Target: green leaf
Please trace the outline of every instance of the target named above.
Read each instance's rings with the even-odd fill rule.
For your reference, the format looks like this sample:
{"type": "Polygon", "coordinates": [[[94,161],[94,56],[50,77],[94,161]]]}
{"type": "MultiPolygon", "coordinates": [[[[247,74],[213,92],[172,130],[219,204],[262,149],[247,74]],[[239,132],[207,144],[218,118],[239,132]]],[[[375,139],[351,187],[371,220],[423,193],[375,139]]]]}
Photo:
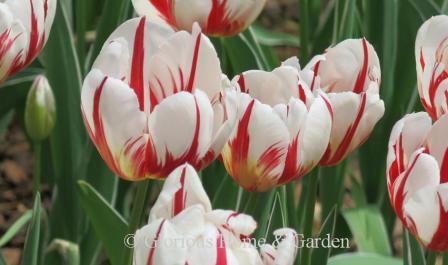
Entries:
{"type": "Polygon", "coordinates": [[[35,197],[31,222],[27,232],[21,263],[23,265],[37,265],[38,261],[39,246],[40,234],[41,212],[41,206],[40,195],[38,192],[35,197]]]}
{"type": "Polygon", "coordinates": [[[7,265],[7,264],[0,250],[0,265],[7,265]]]}
{"type": "Polygon", "coordinates": [[[300,47],[300,39],[295,36],[291,34],[281,32],[271,31],[268,30],[258,25],[253,25],[252,28],[253,32],[260,44],[268,46],[285,46],[300,47]]]}
{"type": "MultiPolygon", "coordinates": [[[[321,229],[317,238],[323,239],[328,238],[333,239],[335,229],[337,213],[337,207],[335,206],[330,212],[323,223],[321,229]]],[[[321,247],[312,250],[311,259],[311,265],[326,265],[329,257],[331,253],[331,248],[321,247]]]]}
{"type": "Polygon", "coordinates": [[[19,232],[20,232],[23,227],[31,220],[33,212],[30,210],[28,211],[27,211],[11,225],[4,235],[0,238],[0,248],[4,246],[6,244],[19,232]]]}
{"type": "Polygon", "coordinates": [[[361,183],[353,176],[351,178],[351,196],[354,201],[355,202],[357,207],[359,208],[367,206],[367,199],[363,188],[361,183]]]}
{"type": "Polygon", "coordinates": [[[0,117],[0,143],[3,143],[7,131],[9,126],[11,123],[14,116],[14,112],[15,111],[11,110],[10,111],[0,117]]]}
{"type": "Polygon", "coordinates": [[[386,256],[390,256],[392,252],[387,232],[384,221],[378,208],[371,206],[369,207],[357,208],[344,211],[343,215],[348,224],[356,242],[360,252],[374,253],[386,256]]]}
{"type": "MultiPolygon", "coordinates": [[[[306,193],[306,196],[302,196],[300,200],[306,200],[304,209],[303,214],[302,229],[303,235],[305,239],[312,237],[312,232],[316,202],[317,191],[319,182],[320,168],[315,168],[313,172],[307,176],[308,180],[307,185],[302,189],[308,189],[308,193],[306,193]]],[[[300,256],[301,258],[301,265],[307,265],[311,264],[310,261],[310,248],[301,248],[300,256]]]]}
{"type": "Polygon", "coordinates": [[[320,170],[319,198],[321,203],[322,213],[322,219],[328,216],[330,212],[334,207],[336,205],[341,206],[344,195],[345,189],[344,185],[345,179],[345,172],[347,161],[345,160],[336,166],[330,167],[322,167],[320,170]]]}
{"type": "Polygon", "coordinates": [[[99,53],[104,43],[108,37],[127,17],[129,8],[132,2],[128,0],[106,0],[104,4],[103,11],[100,18],[96,32],[96,36],[95,41],[89,53],[89,57],[86,61],[87,63],[86,68],[89,69],[93,63],[93,62],[99,53]]]}
{"type": "Polygon", "coordinates": [[[248,40],[244,35],[241,34],[236,36],[228,38],[222,39],[223,45],[225,47],[232,69],[232,74],[235,75],[239,74],[245,71],[256,69],[263,69],[264,67],[262,60],[257,56],[257,52],[253,46],[251,46],[248,40]]]}
{"type": "Polygon", "coordinates": [[[404,264],[407,265],[424,265],[426,264],[424,254],[424,252],[422,248],[416,239],[404,228],[405,230],[403,234],[404,234],[403,242],[404,244],[404,254],[403,252],[404,260],[404,264]]]}
{"type": "Polygon", "coordinates": [[[352,253],[350,254],[344,254],[332,257],[329,261],[328,265],[385,265],[402,265],[404,261],[394,258],[386,257],[378,255],[373,254],[361,253],[352,253]]]}
{"type": "Polygon", "coordinates": [[[437,15],[441,13],[441,10],[434,1],[430,0],[408,0],[415,9],[419,14],[423,22],[424,21],[428,19],[432,16],[437,15]]]}
{"type": "Polygon", "coordinates": [[[72,242],[66,240],[58,239],[54,239],[51,243],[48,248],[48,251],[56,251],[61,255],[64,262],[64,264],[71,265],[79,265],[80,263],[80,256],[79,249],[78,245],[72,242]]]}
{"type": "Polygon", "coordinates": [[[73,42],[73,35],[63,5],[58,5],[55,18],[50,36],[45,48],[40,57],[45,67],[47,76],[54,93],[58,112],[58,116],[54,130],[50,138],[51,146],[51,151],[56,180],[57,192],[53,202],[53,208],[50,215],[52,238],[63,238],[74,242],[78,240],[79,235],[79,225],[81,221],[81,214],[76,191],[76,181],[85,176],[85,168],[81,162],[84,154],[86,134],[81,117],[80,102],[81,75],[77,57],[73,42]]]}
{"type": "Polygon", "coordinates": [[[311,52],[310,43],[311,43],[310,36],[310,19],[309,12],[310,14],[309,4],[309,0],[299,0],[299,6],[300,28],[300,37],[301,43],[300,56],[300,60],[304,62],[307,62],[310,58],[310,50],[311,52]]]}
{"type": "Polygon", "coordinates": [[[127,223],[113,207],[89,184],[84,181],[79,181],[78,184],[81,204],[93,226],[97,235],[104,247],[107,255],[113,265],[119,265],[122,258],[122,255],[124,250],[123,241],[127,232],[127,223]]]}
{"type": "Polygon", "coordinates": [[[353,34],[355,30],[356,2],[356,0],[345,0],[345,4],[344,6],[340,24],[341,26],[339,30],[339,36],[338,40],[340,41],[349,38],[353,37],[353,34]]]}
{"type": "Polygon", "coordinates": [[[7,81],[0,85],[0,115],[6,113],[12,109],[25,102],[28,92],[34,79],[42,70],[33,68],[29,68],[17,74],[13,77],[7,80],[7,81]]]}

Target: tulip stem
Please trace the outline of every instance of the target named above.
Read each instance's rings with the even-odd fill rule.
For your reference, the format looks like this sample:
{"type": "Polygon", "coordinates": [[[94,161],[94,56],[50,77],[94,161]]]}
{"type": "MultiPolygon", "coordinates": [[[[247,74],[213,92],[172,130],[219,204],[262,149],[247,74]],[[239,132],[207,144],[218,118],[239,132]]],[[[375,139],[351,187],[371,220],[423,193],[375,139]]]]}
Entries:
{"type": "Polygon", "coordinates": [[[436,253],[432,251],[428,251],[428,253],[426,261],[426,265],[435,265],[436,261],[437,255],[436,253]]]}
{"type": "MultiPolygon", "coordinates": [[[[307,196],[301,198],[306,200],[304,209],[303,214],[303,226],[302,231],[304,239],[306,240],[312,236],[312,231],[314,218],[314,214],[316,199],[316,195],[318,186],[319,176],[319,170],[318,166],[308,177],[308,182],[304,189],[308,189],[307,196]]],[[[300,265],[310,265],[310,249],[305,247],[301,248],[301,260],[300,265]]]]}
{"type": "Polygon", "coordinates": [[[38,194],[36,193],[40,191],[41,175],[41,143],[40,141],[36,141],[35,143],[34,141],[33,152],[34,157],[33,174],[33,194],[38,194]]]}
{"type": "MultiPolygon", "coordinates": [[[[137,188],[136,194],[133,201],[133,205],[129,222],[128,229],[128,234],[134,234],[137,229],[141,223],[145,210],[145,206],[146,199],[150,184],[150,180],[147,180],[136,184],[137,188]]],[[[123,259],[124,260],[123,265],[128,265],[132,264],[132,248],[125,248],[123,259]]]]}
{"type": "Polygon", "coordinates": [[[444,253],[446,254],[443,254],[443,265],[448,265],[448,253],[444,253]]]}
{"type": "Polygon", "coordinates": [[[235,208],[236,213],[237,212],[239,212],[241,205],[242,198],[243,192],[243,188],[240,186],[239,185],[238,191],[237,200],[235,208]]]}

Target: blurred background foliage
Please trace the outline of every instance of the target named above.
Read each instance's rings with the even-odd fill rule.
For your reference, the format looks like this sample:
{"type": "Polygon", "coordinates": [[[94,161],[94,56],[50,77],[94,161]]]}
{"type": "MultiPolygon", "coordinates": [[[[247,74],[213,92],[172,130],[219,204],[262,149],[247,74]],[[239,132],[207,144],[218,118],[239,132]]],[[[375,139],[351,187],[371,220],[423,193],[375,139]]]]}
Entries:
{"type": "MultiPolygon", "coordinates": [[[[389,265],[395,264],[430,265],[443,262],[440,255],[425,252],[414,238],[403,230],[391,208],[387,197],[385,167],[388,140],[392,125],[404,114],[421,109],[416,88],[414,45],[417,30],[423,21],[434,15],[448,12],[448,0],[268,0],[267,7],[255,25],[236,37],[211,39],[220,55],[223,70],[230,76],[251,69],[272,69],[289,56],[298,55],[303,67],[312,56],[345,39],[366,37],[376,49],[382,65],[381,97],[386,102],[386,113],[369,139],[358,152],[336,167],[324,168],[296,182],[269,192],[260,194],[242,192],[227,174],[220,162],[216,162],[202,172],[203,182],[215,208],[235,209],[252,215],[260,223],[256,237],[263,237],[278,227],[285,225],[293,227],[301,234],[324,237],[328,232],[336,237],[351,237],[352,249],[302,249],[298,256],[297,264],[306,265],[342,264],[389,265]]],[[[0,235],[0,244],[4,258],[0,252],[0,264],[17,264],[18,260],[11,251],[17,249],[22,264],[126,264],[130,250],[123,247],[123,238],[127,231],[136,184],[118,180],[108,169],[87,136],[80,113],[80,89],[84,76],[88,71],[107,37],[121,22],[134,15],[130,0],[59,0],[56,17],[50,37],[44,51],[32,65],[0,86],[0,235]],[[33,206],[26,179],[33,176],[26,168],[21,176],[11,164],[29,168],[31,158],[19,158],[24,153],[32,153],[26,145],[14,153],[11,149],[12,144],[27,142],[27,136],[23,136],[23,111],[28,90],[34,77],[43,72],[48,78],[54,91],[58,111],[56,126],[50,138],[42,143],[40,165],[43,185],[42,196],[36,195],[33,206]]],[[[156,198],[162,182],[151,181],[149,194],[143,203],[149,207],[156,198]]],[[[446,256],[443,265],[448,264],[446,256]]]]}

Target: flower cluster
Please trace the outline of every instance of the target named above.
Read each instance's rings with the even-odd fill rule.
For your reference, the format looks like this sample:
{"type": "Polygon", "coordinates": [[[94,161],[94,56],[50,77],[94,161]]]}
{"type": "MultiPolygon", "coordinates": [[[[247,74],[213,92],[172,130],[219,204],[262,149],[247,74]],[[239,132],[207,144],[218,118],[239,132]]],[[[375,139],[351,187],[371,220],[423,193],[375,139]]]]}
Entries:
{"type": "Polygon", "coordinates": [[[159,197],[151,210],[148,224],[136,232],[135,239],[134,264],[155,264],[160,265],[183,264],[223,264],[268,265],[272,264],[285,265],[292,265],[297,253],[296,242],[297,236],[294,230],[285,228],[275,231],[275,235],[278,239],[275,245],[260,245],[261,253],[257,251],[256,247],[251,243],[250,236],[258,226],[251,216],[227,210],[213,210],[209,199],[194,168],[188,165],[183,165],[173,171],[166,180],[159,197]]]}
{"type": "Polygon", "coordinates": [[[4,0],[0,2],[0,83],[9,77],[28,66],[38,55],[44,46],[48,38],[55,15],[57,0],[4,0]]]}
{"type": "Polygon", "coordinates": [[[256,227],[256,222],[249,216],[225,210],[213,210],[196,172],[204,168],[219,157],[231,177],[245,190],[262,192],[301,178],[317,166],[331,166],[342,161],[365,141],[384,112],[384,104],[378,95],[381,78],[379,60],[373,47],[364,39],[345,40],[314,58],[302,69],[297,58],[290,58],[272,71],[252,70],[238,74],[231,80],[223,73],[217,53],[207,35],[229,36],[241,32],[256,18],[264,4],[264,0],[236,1],[219,0],[171,1],[146,1],[134,0],[133,4],[140,17],[130,19],[118,27],[107,40],[84,81],[81,93],[81,106],[83,118],[90,136],[102,157],[115,174],[126,180],[165,179],[165,186],[151,212],[148,225],[137,232],[134,256],[134,264],[267,264],[286,265],[293,264],[296,253],[296,232],[286,227],[274,233],[282,239],[279,244],[261,246],[261,255],[248,240],[256,227]]]}
{"type": "Polygon", "coordinates": [[[415,49],[419,93],[422,102],[427,112],[412,113],[405,116],[395,124],[390,137],[387,164],[387,180],[390,199],[397,215],[403,223],[419,240],[423,245],[430,249],[443,252],[448,250],[448,140],[447,136],[448,132],[447,98],[448,93],[446,48],[448,44],[446,40],[448,33],[447,29],[448,21],[448,16],[438,16],[430,19],[424,23],[418,31],[415,49]]]}

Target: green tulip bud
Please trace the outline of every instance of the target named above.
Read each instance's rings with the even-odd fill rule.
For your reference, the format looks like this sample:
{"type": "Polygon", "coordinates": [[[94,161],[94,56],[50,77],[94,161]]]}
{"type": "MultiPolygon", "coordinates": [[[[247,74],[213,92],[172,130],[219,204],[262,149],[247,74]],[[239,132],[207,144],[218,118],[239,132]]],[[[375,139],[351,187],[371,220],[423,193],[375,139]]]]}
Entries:
{"type": "Polygon", "coordinates": [[[25,126],[28,134],[33,141],[41,141],[47,138],[50,134],[54,127],[56,118],[55,103],[53,92],[46,77],[42,75],[38,75],[35,79],[28,93],[25,110],[25,126]]]}

